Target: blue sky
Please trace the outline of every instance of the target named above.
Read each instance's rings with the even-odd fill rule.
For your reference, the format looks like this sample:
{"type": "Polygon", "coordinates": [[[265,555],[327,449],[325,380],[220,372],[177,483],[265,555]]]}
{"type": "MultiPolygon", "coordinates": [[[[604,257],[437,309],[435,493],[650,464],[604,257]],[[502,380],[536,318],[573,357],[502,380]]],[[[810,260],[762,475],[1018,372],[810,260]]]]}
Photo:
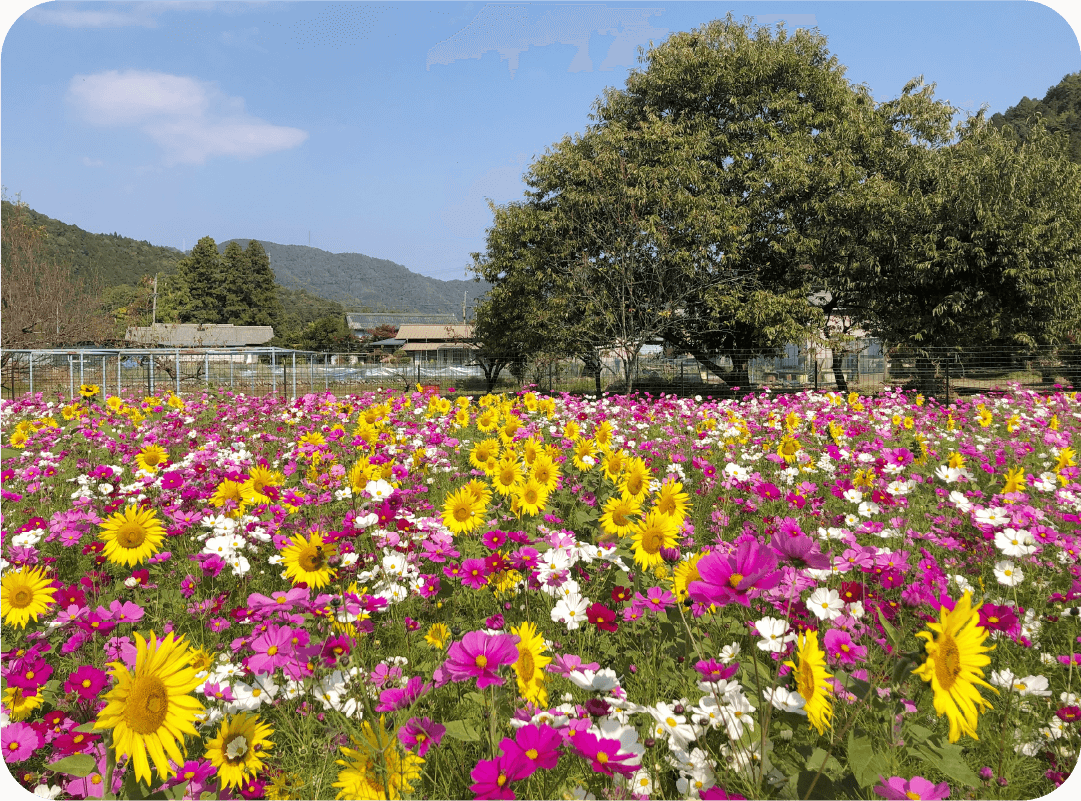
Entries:
{"type": "MultiPolygon", "coordinates": [[[[763,2],[728,4],[708,2],[493,3],[431,2],[371,4],[308,2],[127,3],[53,2],[10,14],[0,62],[0,178],[10,197],[17,193],[40,212],[94,232],[115,232],[157,244],[189,248],[198,237],[251,237],[288,244],[310,244],[334,252],[359,252],[396,261],[419,273],[443,279],[464,278],[470,252],[481,249],[491,217],[483,198],[504,202],[521,197],[521,176],[531,159],[564,136],[584,129],[593,102],[607,86],[621,87],[640,46],[733,12],[761,23],[785,19],[789,26],[818,26],[854,83],[866,83],[880,101],[897,95],[907,80],[921,73],[938,85],[937,95],[967,110],[1003,111],[1023,96],[1040,97],[1066,74],[1081,69],[1079,38],[1060,12],[1033,2],[763,2]]],[[[1057,0],[1059,11],[1081,21],[1065,0],[1057,0]]]]}

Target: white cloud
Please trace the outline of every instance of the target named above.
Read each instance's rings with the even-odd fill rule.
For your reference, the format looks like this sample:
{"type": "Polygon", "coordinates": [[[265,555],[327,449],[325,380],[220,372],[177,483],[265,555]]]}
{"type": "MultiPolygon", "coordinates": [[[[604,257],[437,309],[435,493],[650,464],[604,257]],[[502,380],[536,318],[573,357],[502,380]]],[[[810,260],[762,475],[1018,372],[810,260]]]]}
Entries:
{"type": "Polygon", "coordinates": [[[307,132],[296,128],[278,126],[247,114],[242,98],[227,96],[213,83],[185,76],[130,70],[121,72],[115,70],[91,75],[75,75],[69,85],[68,102],[85,121],[98,126],[136,126],[164,150],[166,163],[203,164],[209,157],[224,156],[243,159],[256,157],[298,146],[308,138],[307,132]]]}
{"type": "Polygon", "coordinates": [[[119,2],[101,5],[92,10],[87,9],[85,3],[60,2],[44,3],[28,11],[25,17],[40,24],[74,28],[158,27],[157,17],[166,12],[214,12],[220,14],[237,14],[266,6],[265,2],[233,2],[119,2]]]}

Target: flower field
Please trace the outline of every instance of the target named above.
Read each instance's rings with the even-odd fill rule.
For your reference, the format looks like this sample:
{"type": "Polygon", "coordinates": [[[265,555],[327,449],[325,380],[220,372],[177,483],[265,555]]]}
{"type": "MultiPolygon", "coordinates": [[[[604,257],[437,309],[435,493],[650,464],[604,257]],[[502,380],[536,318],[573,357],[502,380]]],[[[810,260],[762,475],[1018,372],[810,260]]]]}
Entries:
{"type": "Polygon", "coordinates": [[[1076,764],[1081,734],[1081,403],[1074,391],[966,397],[947,407],[912,393],[759,395],[736,400],[518,395],[473,398],[427,392],[307,395],[294,401],[220,392],[191,397],[108,398],[89,385],[73,404],[37,396],[2,402],[2,748],[9,772],[28,790],[49,798],[888,798],[1037,798],[1063,784],[1076,764]]]}

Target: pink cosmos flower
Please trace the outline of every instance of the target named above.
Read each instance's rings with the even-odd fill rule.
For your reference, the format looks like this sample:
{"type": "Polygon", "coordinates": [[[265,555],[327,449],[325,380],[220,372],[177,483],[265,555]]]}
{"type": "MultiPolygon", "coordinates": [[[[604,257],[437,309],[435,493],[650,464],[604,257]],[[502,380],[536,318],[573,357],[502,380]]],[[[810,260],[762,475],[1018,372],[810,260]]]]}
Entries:
{"type": "Polygon", "coordinates": [[[0,729],[0,744],[5,762],[12,763],[22,762],[29,758],[42,743],[41,736],[28,724],[21,722],[14,722],[0,729]]]}
{"type": "Polygon", "coordinates": [[[91,665],[82,665],[70,674],[64,684],[64,693],[74,692],[78,694],[81,700],[88,701],[96,698],[108,681],[108,677],[105,672],[91,665]]]}
{"type": "Polygon", "coordinates": [[[945,782],[936,785],[923,777],[917,776],[909,780],[895,776],[888,779],[883,778],[881,783],[873,788],[876,794],[890,801],[935,801],[948,798],[950,793],[949,785],[945,782]]]}
{"type": "Polygon", "coordinates": [[[559,732],[550,726],[544,723],[537,725],[527,725],[518,729],[514,740],[505,737],[500,744],[500,748],[508,755],[520,754],[537,768],[549,770],[555,768],[559,758],[559,750],[564,740],[559,732]]]}
{"type": "Polygon", "coordinates": [[[416,748],[417,755],[423,758],[431,746],[439,744],[446,730],[445,726],[432,721],[427,717],[419,718],[414,717],[409,719],[405,726],[399,729],[398,736],[403,745],[410,749],[416,748]]]}
{"type": "Polygon", "coordinates": [[[776,558],[769,548],[761,545],[756,539],[741,542],[733,554],[727,556],[711,553],[701,559],[697,566],[701,580],[692,582],[687,586],[691,599],[707,605],[712,604],[724,605],[733,602],[749,607],[752,593],[756,595],[777,585],[781,579],[781,573],[776,570],[776,558]]]}
{"type": "Polygon", "coordinates": [[[488,583],[488,573],[485,561],[481,559],[474,558],[472,559],[466,559],[461,566],[461,572],[458,574],[461,579],[463,585],[475,589],[479,589],[488,583]]]}
{"type": "Polygon", "coordinates": [[[615,773],[626,774],[634,773],[640,765],[640,758],[637,754],[621,752],[621,741],[615,739],[599,738],[590,732],[584,730],[573,737],[572,742],[579,753],[584,757],[592,762],[591,766],[594,772],[603,773],[612,777],[615,773]]]}
{"type": "Polygon", "coordinates": [[[421,697],[429,692],[433,687],[432,683],[424,683],[423,678],[418,675],[410,678],[405,688],[393,688],[381,691],[379,698],[380,702],[376,708],[376,712],[390,712],[399,710],[410,706],[421,697]]]}
{"type": "Polygon", "coordinates": [[[470,774],[475,783],[469,787],[475,794],[475,799],[515,799],[516,795],[511,786],[512,782],[523,779],[536,770],[529,761],[519,756],[509,756],[504,754],[496,760],[480,760],[470,774]]]}
{"type": "Polygon", "coordinates": [[[739,662],[733,662],[729,667],[722,664],[711,658],[708,660],[701,660],[696,663],[695,668],[705,681],[714,683],[732,678],[739,668],[739,662]]]}
{"type": "Polygon", "coordinates": [[[475,631],[465,634],[461,642],[453,643],[448,650],[448,657],[443,666],[453,681],[465,681],[476,677],[478,689],[482,689],[493,684],[500,686],[506,681],[499,676],[497,672],[502,665],[512,664],[520,657],[516,646],[520,638],[516,635],[489,635],[482,631],[475,631]]]}
{"type": "Polygon", "coordinates": [[[266,631],[259,635],[251,644],[254,655],[248,658],[247,664],[249,669],[255,674],[270,673],[291,661],[294,648],[292,640],[293,630],[288,626],[281,626],[270,624],[266,631]]]}
{"type": "Polygon", "coordinates": [[[823,641],[825,650],[830,657],[838,662],[848,665],[857,664],[861,662],[866,658],[867,648],[853,643],[851,636],[846,632],[832,629],[824,635],[823,641]]]}
{"type": "Polygon", "coordinates": [[[557,655],[547,667],[547,671],[566,676],[575,670],[582,671],[599,669],[599,663],[583,663],[579,655],[573,654],[557,655]]]}

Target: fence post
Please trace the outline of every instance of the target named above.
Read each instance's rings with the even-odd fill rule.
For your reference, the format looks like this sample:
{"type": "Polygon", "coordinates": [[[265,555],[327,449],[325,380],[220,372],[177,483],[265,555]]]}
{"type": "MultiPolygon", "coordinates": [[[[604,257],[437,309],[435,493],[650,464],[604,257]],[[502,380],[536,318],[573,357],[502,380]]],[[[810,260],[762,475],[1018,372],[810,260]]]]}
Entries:
{"type": "Polygon", "coordinates": [[[30,351],[29,356],[29,390],[31,395],[33,395],[33,351],[30,351]]]}
{"type": "Polygon", "coordinates": [[[272,394],[276,395],[276,351],[272,351],[272,368],[271,372],[272,382],[272,394]]]}
{"type": "Polygon", "coordinates": [[[152,397],[155,391],[154,384],[154,359],[153,354],[148,354],[148,365],[149,393],[152,397]]]}
{"type": "Polygon", "coordinates": [[[314,394],[314,360],[313,355],[309,355],[309,391],[314,394]]]}
{"type": "Polygon", "coordinates": [[[204,362],[205,378],[204,383],[205,387],[209,387],[209,369],[210,365],[209,360],[209,353],[204,353],[204,362]]]}
{"type": "Polygon", "coordinates": [[[80,371],[80,383],[81,387],[85,382],[84,371],[84,364],[83,353],[80,349],[79,353],[80,371]]]}
{"type": "Polygon", "coordinates": [[[70,395],[71,399],[74,399],[74,391],[73,368],[73,358],[69,353],[69,385],[70,395]]]}
{"type": "Polygon", "coordinates": [[[177,348],[175,354],[174,360],[175,376],[175,394],[179,396],[180,394],[180,380],[181,372],[179,354],[179,348],[177,348]]]}
{"type": "Polygon", "coordinates": [[[329,391],[329,377],[328,372],[329,358],[329,354],[324,354],[324,377],[325,391],[329,391]]]}
{"type": "Polygon", "coordinates": [[[117,396],[120,397],[122,389],[121,384],[121,353],[122,352],[118,351],[117,370],[117,396]]]}
{"type": "Polygon", "coordinates": [[[949,406],[950,384],[950,364],[949,357],[947,356],[945,368],[945,404],[949,406]]]}
{"type": "Polygon", "coordinates": [[[680,392],[681,397],[685,396],[686,392],[685,388],[684,363],[681,358],[680,364],[681,394],[680,392]]]}
{"type": "Polygon", "coordinates": [[[296,400],[296,355],[295,350],[292,355],[292,400],[296,400]]]}
{"type": "Polygon", "coordinates": [[[814,387],[815,391],[818,391],[819,387],[818,366],[817,353],[816,349],[812,349],[812,356],[814,360],[814,387]]]}
{"type": "Polygon", "coordinates": [[[234,366],[235,354],[231,353],[229,361],[229,374],[230,390],[233,391],[234,381],[234,366]]]}
{"type": "Polygon", "coordinates": [[[107,391],[107,355],[103,354],[102,361],[102,386],[101,390],[103,399],[107,391]]]}

